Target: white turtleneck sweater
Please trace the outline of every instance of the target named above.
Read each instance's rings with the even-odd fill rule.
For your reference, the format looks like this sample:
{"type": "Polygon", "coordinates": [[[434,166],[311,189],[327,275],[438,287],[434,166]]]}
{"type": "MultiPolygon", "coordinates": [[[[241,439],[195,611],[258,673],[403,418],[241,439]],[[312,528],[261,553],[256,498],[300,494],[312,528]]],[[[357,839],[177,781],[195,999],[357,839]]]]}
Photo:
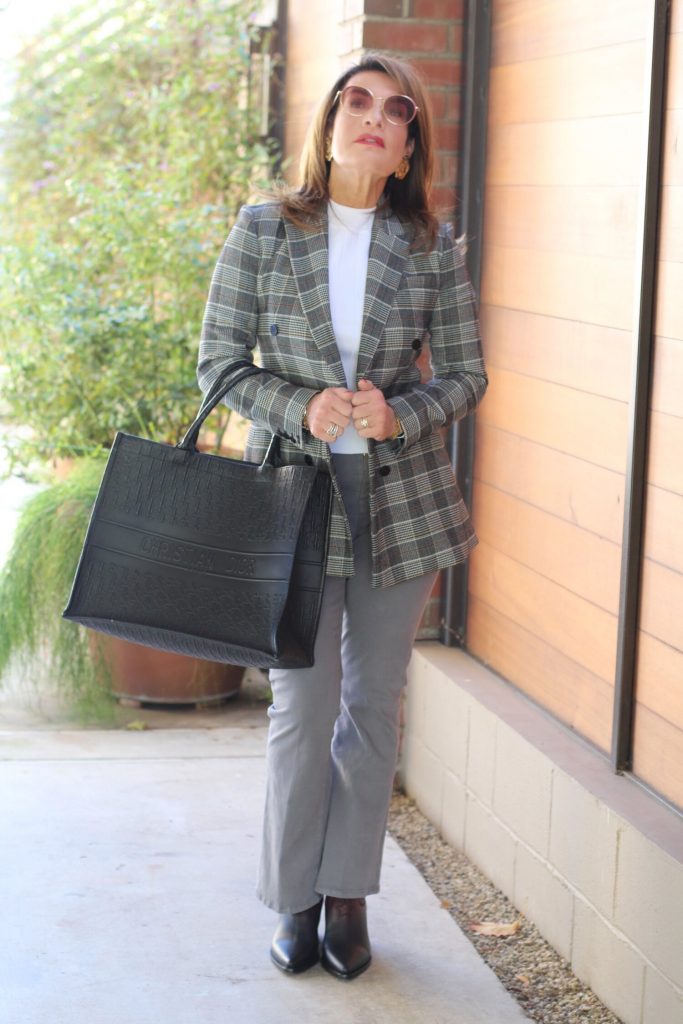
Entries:
{"type": "MultiPolygon", "coordinates": [[[[369,251],[375,208],[359,209],[341,205],[331,200],[328,205],[329,245],[329,284],[331,319],[337,345],[346,376],[347,388],[356,391],[356,369],[361,336],[369,251]]],[[[345,429],[343,436],[332,442],[332,453],[352,454],[368,452],[367,440],[360,437],[351,422],[345,429]]]]}

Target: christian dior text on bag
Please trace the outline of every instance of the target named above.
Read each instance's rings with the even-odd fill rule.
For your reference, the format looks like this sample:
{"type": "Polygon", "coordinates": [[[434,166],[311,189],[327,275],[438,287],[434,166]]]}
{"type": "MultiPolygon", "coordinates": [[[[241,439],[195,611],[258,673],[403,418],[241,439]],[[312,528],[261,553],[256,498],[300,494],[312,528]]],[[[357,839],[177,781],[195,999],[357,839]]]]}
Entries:
{"type": "Polygon", "coordinates": [[[64,618],[140,644],[217,661],[258,668],[311,666],[325,575],[331,501],[331,481],[328,473],[309,465],[282,465],[277,436],[260,465],[199,452],[195,445],[203,422],[231,386],[259,369],[243,360],[231,365],[207,394],[191,427],[176,447],[119,432],[112,447],[91,517],[64,618]]]}

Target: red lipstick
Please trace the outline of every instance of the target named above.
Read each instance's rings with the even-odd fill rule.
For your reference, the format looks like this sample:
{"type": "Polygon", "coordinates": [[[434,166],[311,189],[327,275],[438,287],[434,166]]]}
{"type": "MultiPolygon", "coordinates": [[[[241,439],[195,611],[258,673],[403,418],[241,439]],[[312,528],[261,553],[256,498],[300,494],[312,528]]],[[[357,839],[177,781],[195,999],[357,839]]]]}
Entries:
{"type": "Polygon", "coordinates": [[[385,148],[384,140],[379,136],[366,133],[357,138],[355,142],[360,143],[379,146],[381,148],[385,148]]]}

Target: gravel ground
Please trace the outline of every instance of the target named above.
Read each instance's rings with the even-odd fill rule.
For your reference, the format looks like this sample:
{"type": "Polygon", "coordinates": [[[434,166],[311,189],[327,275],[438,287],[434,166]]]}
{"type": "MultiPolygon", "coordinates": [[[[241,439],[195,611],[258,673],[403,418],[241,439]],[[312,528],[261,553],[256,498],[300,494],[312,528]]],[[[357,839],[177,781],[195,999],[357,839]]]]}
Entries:
{"type": "Polygon", "coordinates": [[[503,985],[516,999],[529,1019],[544,1024],[620,1024],[619,1019],[600,1002],[595,994],[572,973],[570,966],[543,938],[536,927],[461,853],[443,840],[434,826],[424,817],[410,798],[396,791],[393,798],[389,820],[389,832],[401,847],[503,985]],[[473,922],[519,922],[520,927],[513,936],[499,937],[478,934],[470,930],[473,922]]]}

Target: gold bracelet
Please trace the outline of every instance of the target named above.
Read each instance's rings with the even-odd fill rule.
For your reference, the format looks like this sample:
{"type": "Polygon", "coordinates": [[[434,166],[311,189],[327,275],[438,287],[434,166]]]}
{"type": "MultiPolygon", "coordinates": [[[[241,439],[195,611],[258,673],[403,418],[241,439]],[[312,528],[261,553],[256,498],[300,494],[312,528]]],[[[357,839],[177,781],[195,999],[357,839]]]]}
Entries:
{"type": "Polygon", "coordinates": [[[395,414],[396,424],[394,429],[389,438],[389,440],[396,440],[403,431],[403,428],[400,419],[395,414]]]}
{"type": "Polygon", "coordinates": [[[316,396],[322,392],[315,392],[315,393],[308,402],[304,411],[302,422],[302,427],[305,429],[310,431],[310,425],[308,419],[308,408],[311,403],[316,396]]]}

